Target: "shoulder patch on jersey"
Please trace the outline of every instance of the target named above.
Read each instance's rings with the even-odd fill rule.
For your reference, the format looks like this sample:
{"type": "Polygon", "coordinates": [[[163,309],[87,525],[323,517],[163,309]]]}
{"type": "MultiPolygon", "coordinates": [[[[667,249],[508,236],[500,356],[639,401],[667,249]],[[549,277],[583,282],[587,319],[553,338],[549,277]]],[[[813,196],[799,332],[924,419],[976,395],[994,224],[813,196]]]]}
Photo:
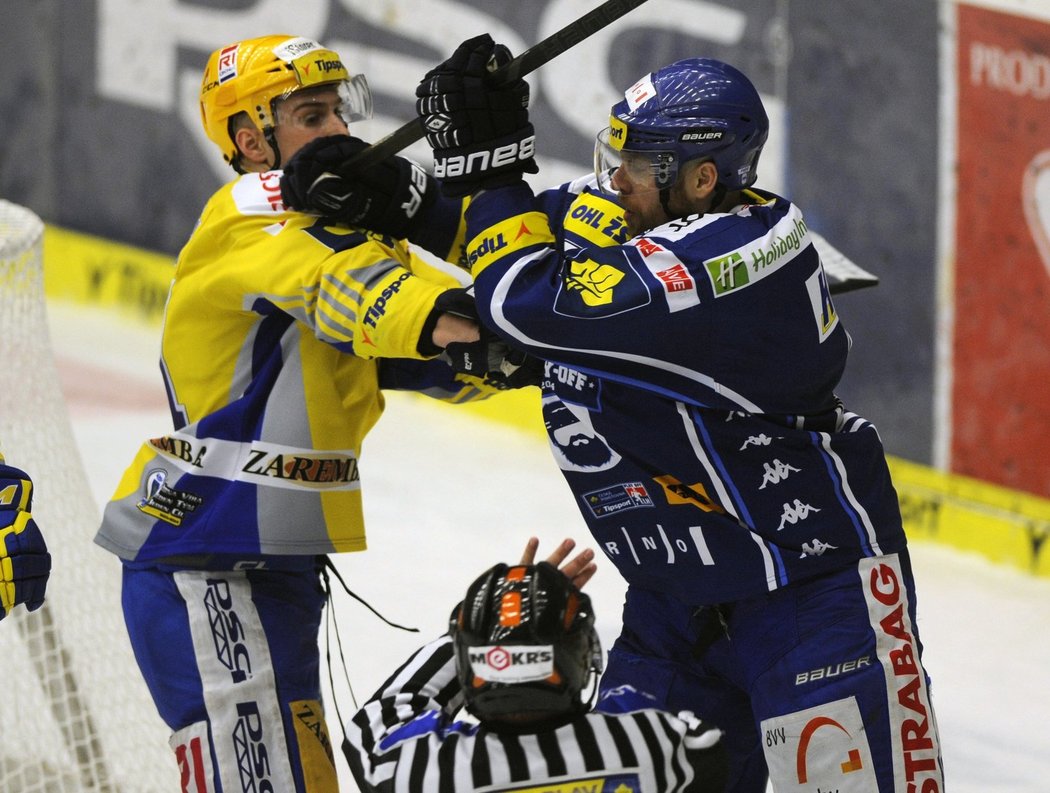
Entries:
{"type": "Polygon", "coordinates": [[[622,257],[618,257],[615,264],[591,257],[584,251],[565,261],[562,272],[562,286],[555,300],[555,311],[563,315],[584,318],[593,318],[613,316],[648,304],[652,301],[647,285],[622,257]]]}
{"type": "Polygon", "coordinates": [[[565,218],[564,229],[566,233],[578,247],[585,247],[589,244],[601,247],[624,244],[627,240],[628,234],[623,218],[623,210],[618,204],[596,193],[586,192],[579,195],[573,202],[565,218]]]}
{"type": "Polygon", "coordinates": [[[825,273],[822,267],[818,266],[817,270],[806,280],[806,286],[813,310],[819,336],[821,344],[827,339],[838,324],[838,317],[832,301],[830,290],[825,273]]]}
{"type": "Polygon", "coordinates": [[[685,264],[669,250],[648,237],[643,236],[633,240],[630,244],[638,250],[646,267],[663,288],[670,312],[676,312],[699,305],[700,300],[695,281],[685,264]]]}
{"type": "Polygon", "coordinates": [[[596,518],[600,518],[618,514],[624,511],[644,507],[655,507],[654,502],[643,482],[635,481],[619,483],[582,494],[580,498],[596,518]]]}
{"type": "Polygon", "coordinates": [[[777,271],[796,257],[811,241],[806,224],[797,208],[792,205],[787,214],[764,235],[741,247],[703,262],[714,291],[714,296],[718,298],[739,290],[759,281],[777,271]]]}
{"type": "Polygon", "coordinates": [[[231,195],[237,210],[243,215],[273,215],[287,211],[281,198],[280,179],[281,171],[269,171],[262,173],[250,173],[242,175],[232,186],[231,195]]]}
{"type": "Polygon", "coordinates": [[[592,472],[608,470],[618,464],[621,459],[620,455],[610,447],[606,439],[596,431],[591,421],[590,413],[586,408],[563,401],[557,397],[545,395],[541,403],[542,413],[552,452],[560,468],[565,471],[592,472]]]}
{"type": "Polygon", "coordinates": [[[554,237],[550,229],[548,219],[542,213],[531,211],[510,217],[498,222],[470,240],[466,247],[466,259],[475,277],[495,261],[523,249],[536,245],[551,245],[554,241],[554,237]]]}

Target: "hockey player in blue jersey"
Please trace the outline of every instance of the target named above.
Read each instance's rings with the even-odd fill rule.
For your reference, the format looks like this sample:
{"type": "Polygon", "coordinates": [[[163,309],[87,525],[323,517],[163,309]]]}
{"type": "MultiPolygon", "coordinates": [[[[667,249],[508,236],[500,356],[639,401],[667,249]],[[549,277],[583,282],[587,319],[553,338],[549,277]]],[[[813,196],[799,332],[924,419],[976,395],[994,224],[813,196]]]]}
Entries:
{"type": "Polygon", "coordinates": [[[485,35],[467,41],[418,85],[416,106],[435,157],[435,172],[449,196],[471,196],[466,212],[466,253],[483,322],[509,342],[546,361],[541,384],[544,416],[558,463],[595,540],[629,583],[620,637],[612,648],[602,690],[633,684],[655,694],[664,710],[691,710],[724,728],[730,756],[730,791],[761,793],[770,777],[777,791],[939,791],[943,789],[939,741],[915,619],[915,589],[895,493],[875,426],[844,407],[835,393],[851,342],[834,306],[804,215],[794,203],[754,186],[769,125],[760,97],[746,76],[723,62],[700,58],[679,61],[641,78],[612,109],[608,127],[597,137],[595,178],[536,196],[521,175],[534,170],[535,135],[527,116],[528,86],[521,80],[497,87],[486,78],[510,54],[485,35]]]}

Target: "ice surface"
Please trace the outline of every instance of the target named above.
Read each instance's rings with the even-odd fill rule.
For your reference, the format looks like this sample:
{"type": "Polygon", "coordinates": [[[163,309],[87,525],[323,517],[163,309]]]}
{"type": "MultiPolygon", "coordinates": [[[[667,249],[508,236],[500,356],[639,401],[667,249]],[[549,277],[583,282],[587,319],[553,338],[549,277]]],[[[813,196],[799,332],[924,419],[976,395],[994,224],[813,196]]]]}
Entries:
{"type": "MultiPolygon", "coordinates": [[[[359,702],[419,643],[443,631],[450,610],[472,578],[496,561],[515,561],[530,534],[541,537],[541,554],[567,535],[586,545],[590,539],[543,441],[495,423],[466,420],[462,411],[410,395],[390,394],[387,412],[364,444],[361,468],[370,547],[366,553],[338,556],[337,564],[352,589],[392,621],[420,628],[419,635],[392,629],[343,594],[334,601],[350,682],[359,702]]],[[[918,543],[911,546],[918,589],[919,621],[943,745],[947,790],[953,793],[1048,793],[1050,779],[1050,583],[940,546],[918,543]]],[[[108,498],[141,441],[171,428],[157,369],[160,330],[103,312],[53,303],[50,308],[53,341],[76,437],[99,506],[108,498]]],[[[600,634],[607,647],[616,635],[624,587],[612,566],[604,563],[588,588],[598,611],[600,634]]],[[[337,702],[344,718],[354,710],[341,668],[335,669],[337,702]]],[[[336,743],[342,739],[330,701],[329,722],[336,743]]],[[[339,757],[345,790],[356,789],[339,757]]]]}

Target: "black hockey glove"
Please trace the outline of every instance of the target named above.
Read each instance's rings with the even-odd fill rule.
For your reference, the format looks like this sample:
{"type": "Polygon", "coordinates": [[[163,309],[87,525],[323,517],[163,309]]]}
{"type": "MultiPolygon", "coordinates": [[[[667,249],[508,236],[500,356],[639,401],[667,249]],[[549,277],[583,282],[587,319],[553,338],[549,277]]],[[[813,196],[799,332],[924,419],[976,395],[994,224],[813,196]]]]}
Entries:
{"type": "Polygon", "coordinates": [[[441,183],[442,192],[448,197],[460,197],[483,189],[512,184],[521,179],[523,172],[536,173],[538,169],[534,160],[535,136],[528,116],[529,86],[522,78],[498,87],[490,81],[491,73],[512,59],[506,46],[496,44],[487,33],[462,43],[448,60],[426,74],[416,90],[416,109],[429,144],[434,151],[434,174],[441,183]]]}
{"type": "Polygon", "coordinates": [[[346,163],[370,144],[352,136],[336,135],[313,140],[296,153],[285,166],[281,181],[282,200],[287,208],[312,213],[400,239],[407,238],[414,220],[423,217],[425,208],[437,195],[433,177],[429,176],[420,165],[399,156],[393,156],[362,171],[349,171],[346,163]]]}
{"type": "MultiPolygon", "coordinates": [[[[456,372],[472,375],[482,379],[488,384],[500,389],[510,389],[539,384],[542,367],[542,363],[523,352],[510,347],[498,336],[487,329],[480,321],[472,292],[469,288],[455,288],[447,290],[437,297],[432,315],[435,320],[442,313],[452,314],[472,320],[479,326],[480,338],[473,342],[454,342],[447,345],[439,356],[456,372]]],[[[432,331],[433,325],[428,319],[425,335],[432,331]]]]}

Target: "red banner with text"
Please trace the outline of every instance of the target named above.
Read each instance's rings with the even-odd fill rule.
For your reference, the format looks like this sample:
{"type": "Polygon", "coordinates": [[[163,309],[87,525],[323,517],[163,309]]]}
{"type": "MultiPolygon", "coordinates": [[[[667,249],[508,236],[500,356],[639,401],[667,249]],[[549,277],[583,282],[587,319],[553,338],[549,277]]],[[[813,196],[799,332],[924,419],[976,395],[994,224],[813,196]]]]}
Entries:
{"type": "Polygon", "coordinates": [[[952,355],[952,437],[950,466],[952,471],[1050,497],[1050,22],[961,4],[957,8],[957,192],[955,240],[954,344],[952,355]]]}

